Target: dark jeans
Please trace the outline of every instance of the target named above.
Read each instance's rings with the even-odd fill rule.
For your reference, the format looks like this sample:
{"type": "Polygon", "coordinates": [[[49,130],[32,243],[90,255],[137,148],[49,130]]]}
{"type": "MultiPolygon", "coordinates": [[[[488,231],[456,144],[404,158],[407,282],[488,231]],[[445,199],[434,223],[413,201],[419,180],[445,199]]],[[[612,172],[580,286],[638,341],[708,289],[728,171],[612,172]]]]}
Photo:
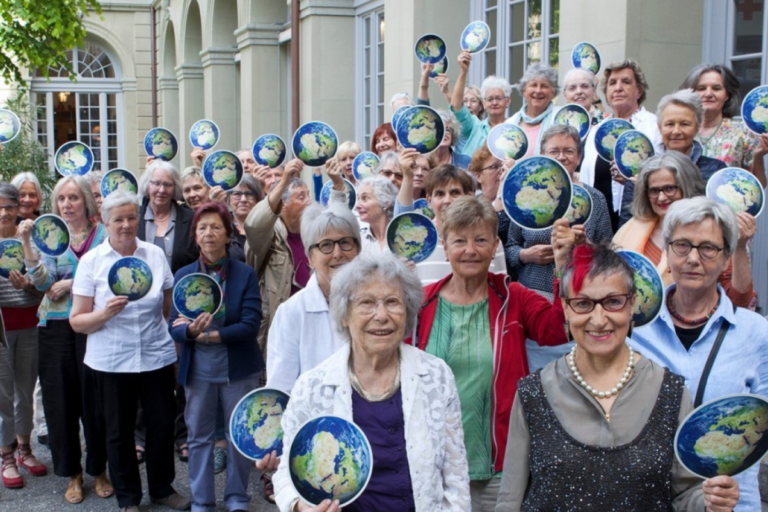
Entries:
{"type": "Polygon", "coordinates": [[[47,327],[38,327],[39,359],[39,376],[43,397],[43,407],[49,431],[49,440],[55,475],[63,477],[72,477],[82,473],[81,457],[80,424],[82,420],[87,449],[85,471],[94,476],[105,472],[107,460],[105,420],[99,404],[93,370],[83,364],[87,335],[75,334],[67,320],[47,321],[47,327]]]}
{"type": "Polygon", "coordinates": [[[144,414],[144,424],[146,428],[146,467],[149,495],[157,499],[166,497],[174,492],[171,485],[175,477],[173,442],[174,438],[174,413],[175,409],[173,364],[157,370],[138,373],[114,373],[94,371],[106,419],[107,435],[107,451],[109,459],[109,474],[120,507],[138,506],[142,498],[141,478],[135,453],[134,438],[137,411],[140,401],[144,414]]]}
{"type": "MultiPolygon", "coordinates": [[[[175,395],[176,407],[175,405],[176,414],[174,428],[174,440],[176,448],[180,448],[187,443],[188,431],[184,416],[186,401],[184,387],[176,383],[175,395]]],[[[146,440],[146,431],[144,426],[143,411],[140,405],[138,413],[136,426],[134,434],[136,445],[145,448],[146,440]]]]}

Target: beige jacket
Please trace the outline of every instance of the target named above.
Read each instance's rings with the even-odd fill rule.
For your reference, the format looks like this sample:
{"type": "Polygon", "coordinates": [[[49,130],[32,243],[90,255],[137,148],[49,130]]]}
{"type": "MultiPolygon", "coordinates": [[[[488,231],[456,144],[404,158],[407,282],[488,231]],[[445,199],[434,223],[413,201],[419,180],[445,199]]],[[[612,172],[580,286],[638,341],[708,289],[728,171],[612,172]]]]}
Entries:
{"type": "Polygon", "coordinates": [[[274,214],[266,198],[255,206],[246,219],[244,229],[246,237],[246,263],[259,272],[265,257],[269,254],[268,264],[259,277],[263,314],[258,336],[258,341],[265,363],[267,356],[267,339],[269,328],[278,306],[289,299],[294,276],[294,264],[292,254],[287,241],[288,231],[278,214],[274,214]]]}

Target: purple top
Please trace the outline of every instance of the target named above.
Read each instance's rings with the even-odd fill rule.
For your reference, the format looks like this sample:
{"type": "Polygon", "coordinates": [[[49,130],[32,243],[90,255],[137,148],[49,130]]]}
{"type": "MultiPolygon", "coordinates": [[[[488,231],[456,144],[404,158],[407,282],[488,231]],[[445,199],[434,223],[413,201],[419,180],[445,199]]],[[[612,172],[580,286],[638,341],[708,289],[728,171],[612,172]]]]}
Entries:
{"type": "Polygon", "coordinates": [[[308,258],[304,250],[304,246],[302,242],[300,234],[288,232],[287,241],[292,253],[294,265],[294,272],[295,282],[301,287],[298,287],[292,283],[291,288],[291,296],[305,287],[311,275],[311,271],[308,262],[308,258]]]}
{"type": "Polygon", "coordinates": [[[367,436],[373,452],[373,466],[371,478],[365,491],[351,504],[344,508],[345,512],[358,512],[379,510],[415,512],[415,506],[407,456],[404,432],[404,422],[401,390],[397,391],[391,398],[380,402],[369,402],[364,399],[353,389],[352,396],[353,420],[367,436]]]}

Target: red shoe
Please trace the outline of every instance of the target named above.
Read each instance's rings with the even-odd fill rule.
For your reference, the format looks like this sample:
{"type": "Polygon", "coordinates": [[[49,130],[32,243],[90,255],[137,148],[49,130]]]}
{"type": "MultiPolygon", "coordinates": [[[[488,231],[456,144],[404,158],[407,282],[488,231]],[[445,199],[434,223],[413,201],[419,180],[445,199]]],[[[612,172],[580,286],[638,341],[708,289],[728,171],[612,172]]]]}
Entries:
{"type": "Polygon", "coordinates": [[[42,463],[33,466],[26,464],[26,460],[34,457],[32,453],[30,445],[27,443],[25,444],[19,443],[18,450],[18,456],[17,460],[19,465],[28,471],[34,476],[43,476],[47,475],[47,467],[42,463]]]}
{"type": "Polygon", "coordinates": [[[0,468],[0,474],[4,486],[9,489],[22,488],[23,486],[23,480],[21,476],[15,477],[6,477],[4,474],[7,469],[17,469],[16,462],[14,459],[13,452],[5,452],[7,453],[0,452],[0,456],[2,459],[2,465],[0,468]]]}

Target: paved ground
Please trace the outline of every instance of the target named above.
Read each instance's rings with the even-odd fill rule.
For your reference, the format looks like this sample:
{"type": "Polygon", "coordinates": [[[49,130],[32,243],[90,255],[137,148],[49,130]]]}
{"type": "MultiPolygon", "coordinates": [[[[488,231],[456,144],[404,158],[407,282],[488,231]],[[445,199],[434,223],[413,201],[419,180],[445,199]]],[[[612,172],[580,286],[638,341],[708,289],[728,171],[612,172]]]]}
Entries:
{"type": "MultiPolygon", "coordinates": [[[[43,477],[34,477],[22,469],[25,485],[24,489],[8,490],[0,485],[0,512],[51,512],[55,511],[88,512],[106,511],[115,512],[119,509],[115,498],[103,499],[96,496],[93,492],[93,478],[85,474],[85,499],[78,505],[67,504],[62,498],[69,479],[57,477],[52,474],[51,455],[47,448],[36,444],[36,438],[33,434],[33,451],[48,467],[50,475],[43,477]]],[[[250,478],[249,491],[252,497],[250,512],[276,512],[277,508],[264,500],[261,494],[261,484],[258,473],[254,468],[250,478]]],[[[186,496],[190,496],[187,471],[187,465],[177,460],[175,490],[186,496]]],[[[155,512],[168,511],[169,509],[150,504],[146,491],[146,476],[142,466],[142,475],[145,494],[141,509],[147,512],[155,512]]],[[[223,497],[225,478],[225,471],[216,476],[217,496],[223,497]]],[[[218,501],[218,511],[226,512],[226,508],[222,501],[218,501]]]]}

